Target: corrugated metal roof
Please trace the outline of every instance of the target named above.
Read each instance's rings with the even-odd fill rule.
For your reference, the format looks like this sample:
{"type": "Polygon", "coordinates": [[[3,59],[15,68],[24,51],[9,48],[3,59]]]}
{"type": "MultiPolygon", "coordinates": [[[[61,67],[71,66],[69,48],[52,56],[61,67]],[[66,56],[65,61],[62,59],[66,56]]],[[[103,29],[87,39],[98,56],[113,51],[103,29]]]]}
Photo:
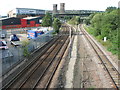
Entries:
{"type": "MultiPolygon", "coordinates": [[[[43,9],[39,9],[27,8],[15,8],[18,9],[26,9],[31,10],[29,9],[34,10],[41,10],[43,9]]],[[[44,9],[43,11],[45,11],[44,9]]]]}
{"type": "Polygon", "coordinates": [[[21,18],[13,17],[7,17],[5,18],[0,18],[0,20],[11,19],[19,19],[21,18]]]}
{"type": "Polygon", "coordinates": [[[7,18],[0,18],[0,20],[8,19],[10,17],[5,17],[7,18]]]}
{"type": "Polygon", "coordinates": [[[22,19],[28,19],[26,20],[32,19],[39,18],[37,17],[26,17],[22,19]]]}

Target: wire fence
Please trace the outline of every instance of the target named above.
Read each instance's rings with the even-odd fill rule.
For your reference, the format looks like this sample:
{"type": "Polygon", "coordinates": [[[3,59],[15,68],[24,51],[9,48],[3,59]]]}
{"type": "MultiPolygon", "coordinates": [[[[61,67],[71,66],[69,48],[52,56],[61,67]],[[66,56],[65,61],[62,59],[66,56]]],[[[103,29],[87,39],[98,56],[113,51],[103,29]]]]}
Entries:
{"type": "MultiPolygon", "coordinates": [[[[2,71],[3,71],[2,73],[6,72],[7,70],[11,68],[17,63],[22,61],[34,51],[39,48],[43,46],[48,42],[54,38],[53,34],[52,36],[53,30],[50,31],[49,30],[46,34],[40,35],[35,39],[33,39],[29,40],[29,41],[28,45],[24,46],[21,45],[16,47],[14,46],[11,47],[7,50],[1,50],[0,53],[1,57],[0,58],[1,60],[0,61],[3,61],[1,62],[2,64],[2,71]]],[[[8,33],[7,31],[7,37],[9,37],[12,33],[17,34],[21,32],[27,33],[26,32],[27,28],[26,30],[24,29],[22,28],[20,31],[18,30],[15,31],[11,30],[13,32],[8,33]]]]}

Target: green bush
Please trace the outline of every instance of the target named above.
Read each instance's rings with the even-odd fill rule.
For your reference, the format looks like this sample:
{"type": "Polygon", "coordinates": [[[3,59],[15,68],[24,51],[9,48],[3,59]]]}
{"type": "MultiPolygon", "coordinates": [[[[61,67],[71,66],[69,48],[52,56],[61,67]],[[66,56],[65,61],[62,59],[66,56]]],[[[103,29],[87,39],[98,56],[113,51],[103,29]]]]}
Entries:
{"type": "Polygon", "coordinates": [[[53,27],[56,33],[60,33],[59,32],[61,26],[61,23],[59,19],[58,18],[54,18],[53,25],[53,27]]]}
{"type": "Polygon", "coordinates": [[[29,57],[30,54],[28,50],[28,47],[27,46],[23,48],[23,54],[25,57],[29,57]]]}
{"type": "Polygon", "coordinates": [[[119,59],[120,57],[120,43],[119,41],[120,39],[118,39],[119,37],[120,28],[119,26],[120,22],[119,24],[120,15],[118,14],[118,10],[120,13],[120,9],[118,9],[114,7],[111,7],[107,8],[105,12],[99,13],[94,14],[91,18],[88,19],[90,19],[90,23],[89,27],[87,26],[85,26],[85,29],[97,39],[101,44],[107,48],[107,50],[108,50],[114,54],[118,55],[116,54],[118,54],[119,59]],[[105,43],[103,40],[104,37],[107,37],[107,41],[105,43]]]}
{"type": "Polygon", "coordinates": [[[26,57],[29,57],[30,53],[29,54],[28,47],[29,41],[25,40],[23,41],[22,42],[23,55],[26,57]]]}

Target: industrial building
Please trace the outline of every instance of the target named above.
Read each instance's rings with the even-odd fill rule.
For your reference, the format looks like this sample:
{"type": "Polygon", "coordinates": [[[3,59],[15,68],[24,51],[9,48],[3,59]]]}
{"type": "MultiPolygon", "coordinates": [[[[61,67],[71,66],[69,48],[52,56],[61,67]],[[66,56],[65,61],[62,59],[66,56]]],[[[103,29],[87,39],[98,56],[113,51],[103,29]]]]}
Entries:
{"type": "Polygon", "coordinates": [[[1,26],[1,29],[5,29],[18,28],[32,27],[37,27],[41,25],[41,21],[42,17],[32,17],[20,18],[16,17],[13,17],[9,18],[5,18],[0,20],[1,24],[0,28],[1,26]]]}
{"type": "Polygon", "coordinates": [[[45,14],[45,10],[38,9],[24,8],[16,8],[8,12],[8,17],[13,17],[22,18],[30,16],[39,16],[43,17],[45,14]]]}
{"type": "Polygon", "coordinates": [[[16,8],[8,12],[8,17],[6,18],[4,18],[0,20],[1,23],[0,26],[1,24],[0,28],[3,29],[17,28],[32,27],[37,27],[41,25],[42,18],[44,17],[46,12],[50,12],[48,13],[58,16],[64,17],[65,15],[67,16],[71,16],[71,17],[75,15],[88,16],[92,13],[96,13],[98,11],[84,10],[65,10],[65,3],[60,3],[60,10],[57,9],[57,4],[53,4],[53,10],[43,10],[39,9],[23,8],[16,8]]]}
{"type": "Polygon", "coordinates": [[[32,27],[37,27],[41,25],[41,20],[44,16],[45,14],[45,10],[38,9],[24,8],[16,8],[8,12],[8,16],[9,17],[0,19],[1,24],[0,25],[1,29],[4,29],[17,28],[32,27]]]}

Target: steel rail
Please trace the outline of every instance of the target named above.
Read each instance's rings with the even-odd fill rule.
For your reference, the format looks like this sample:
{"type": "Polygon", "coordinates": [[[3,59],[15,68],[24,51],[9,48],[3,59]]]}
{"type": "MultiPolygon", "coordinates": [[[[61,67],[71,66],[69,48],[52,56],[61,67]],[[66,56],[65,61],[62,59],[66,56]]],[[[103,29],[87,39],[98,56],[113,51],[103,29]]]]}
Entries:
{"type": "MultiPolygon", "coordinates": [[[[51,64],[53,61],[55,57],[59,51],[58,47],[59,48],[58,42],[59,44],[59,42],[58,40],[57,44],[54,49],[50,52],[49,53],[48,57],[47,55],[46,57],[46,58],[45,58],[43,63],[37,67],[37,68],[30,76],[19,88],[24,88],[22,87],[27,88],[25,87],[31,83],[29,82],[32,78],[32,77],[36,76],[36,74],[33,74],[37,72],[37,69],[40,73],[39,69],[41,70],[42,67],[43,69],[43,70],[39,75],[39,77],[36,79],[38,80],[40,76],[42,78],[42,77],[51,64]],[[54,50],[54,55],[51,57],[51,55],[53,52],[54,50]],[[45,65],[44,67],[44,62],[45,64],[47,62],[47,64],[46,64],[45,65]],[[47,58],[52,58],[49,60],[47,58]],[[47,60],[49,61],[45,61],[47,60]]],[[[34,85],[33,85],[29,88],[34,88],[34,85]]],[[[34,83],[35,85],[37,81],[35,81],[34,83]]],[[[61,40],[62,40],[62,39],[61,38],[61,40]]]]}
{"type": "MultiPolygon", "coordinates": [[[[34,61],[33,59],[27,66],[24,67],[26,68],[24,68],[13,78],[6,84],[3,86],[2,85],[2,89],[10,88],[9,87],[23,74],[23,72],[27,72],[25,71],[29,69],[28,68],[32,66],[38,59],[38,58],[42,56],[41,55],[42,55],[46,52],[46,50],[52,46],[54,42],[55,43],[58,39],[57,37],[55,40],[53,40],[51,44],[49,44],[51,45],[45,48],[45,49],[41,54],[40,56],[39,54],[39,57],[36,57],[34,61]]],[[[45,44],[45,46],[46,46],[46,45],[45,44]]]]}
{"type": "MultiPolygon", "coordinates": [[[[95,49],[94,45],[98,48],[99,50],[106,59],[111,65],[111,67],[115,68],[116,73],[117,72],[119,78],[120,74],[119,73],[110,61],[99,47],[91,38],[83,29],[84,28],[80,27],[82,32],[83,32],[85,36],[94,50],[98,56],[100,60],[105,68],[113,84],[114,88],[117,88],[115,89],[119,90],[119,88],[113,78],[110,72],[104,62],[102,58],[99,54],[99,52],[95,49]],[[92,43],[93,43],[95,44],[93,45],[92,43]],[[92,41],[93,42],[91,42],[91,41],[92,41]]],[[[105,59],[104,58],[104,60],[105,60],[105,59]]]]}
{"type": "MultiPolygon", "coordinates": [[[[55,72],[56,72],[59,65],[63,56],[66,49],[68,45],[69,41],[69,38],[64,45],[61,51],[62,51],[60,54],[60,56],[58,56],[58,59],[54,67],[54,70],[53,70],[51,75],[50,75],[48,80],[46,84],[45,85],[44,89],[47,90],[48,89],[53,78],[55,74],[55,72]]],[[[36,86],[37,86],[37,85],[36,84],[36,86]]]]}
{"type": "MultiPolygon", "coordinates": [[[[35,58],[34,62],[32,62],[33,60],[23,69],[12,79],[11,80],[11,81],[6,84],[3,88],[3,89],[6,88],[10,88],[12,85],[12,83],[13,85],[15,81],[20,78],[21,75],[24,74],[25,71],[31,66],[35,63],[40,56],[36,58],[35,58]]],[[[54,42],[56,42],[58,40],[56,39],[54,42]]],[[[44,54],[46,52],[41,53],[44,54]]],[[[47,47],[46,51],[48,49],[47,47]]],[[[52,45],[51,44],[51,46],[52,46],[52,45]]],[[[35,69],[34,68],[34,70],[35,70],[35,69]]]]}

